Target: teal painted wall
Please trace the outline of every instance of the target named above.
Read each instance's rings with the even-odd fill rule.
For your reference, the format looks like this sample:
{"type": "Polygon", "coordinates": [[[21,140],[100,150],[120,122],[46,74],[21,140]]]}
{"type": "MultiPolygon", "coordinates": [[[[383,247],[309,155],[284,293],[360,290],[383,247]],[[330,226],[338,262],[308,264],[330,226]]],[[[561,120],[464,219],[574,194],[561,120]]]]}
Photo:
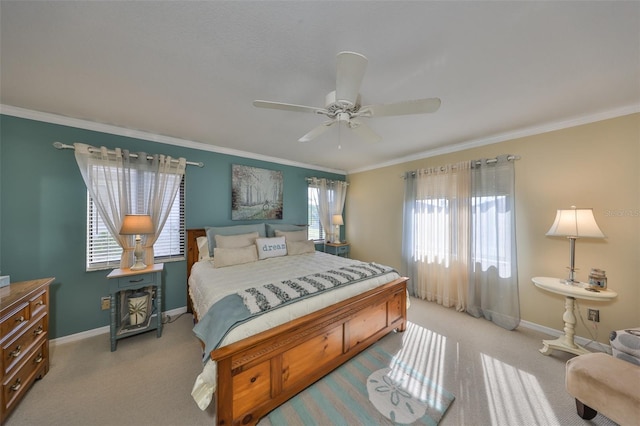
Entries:
{"type": "MultiPolygon", "coordinates": [[[[3,275],[10,275],[12,282],[52,276],[56,278],[51,288],[50,337],[57,338],[109,325],[109,312],[100,310],[100,298],[109,294],[106,276],[111,270],[85,272],[86,221],[86,190],[72,150],[56,150],[51,144],[56,141],[68,144],[83,142],[94,146],[119,147],[135,152],[160,153],[204,163],[205,167],[188,166],[186,173],[186,228],[254,223],[231,220],[231,169],[232,163],[283,171],[284,184],[284,215],[282,221],[270,221],[276,223],[307,223],[307,188],[306,177],[315,176],[333,179],[344,179],[343,175],[170,145],[5,115],[0,115],[0,270],[3,275]]],[[[184,307],[186,303],[186,261],[165,263],[163,311],[184,307]]]]}

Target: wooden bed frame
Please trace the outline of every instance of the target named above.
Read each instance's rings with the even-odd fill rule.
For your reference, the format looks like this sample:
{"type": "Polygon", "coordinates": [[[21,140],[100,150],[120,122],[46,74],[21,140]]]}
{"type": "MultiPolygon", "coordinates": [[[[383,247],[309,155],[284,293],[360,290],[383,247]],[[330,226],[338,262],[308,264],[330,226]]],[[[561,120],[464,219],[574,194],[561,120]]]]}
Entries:
{"type": "MultiPolygon", "coordinates": [[[[393,330],[404,331],[406,327],[406,283],[409,279],[403,277],[392,281],[377,288],[232,344],[221,347],[211,352],[211,359],[217,362],[216,416],[218,425],[237,425],[256,424],[259,419],[393,330]]],[[[187,274],[198,258],[197,237],[206,235],[204,229],[188,229],[187,234],[187,274]]],[[[188,293],[188,309],[192,312],[192,304],[188,293]]]]}

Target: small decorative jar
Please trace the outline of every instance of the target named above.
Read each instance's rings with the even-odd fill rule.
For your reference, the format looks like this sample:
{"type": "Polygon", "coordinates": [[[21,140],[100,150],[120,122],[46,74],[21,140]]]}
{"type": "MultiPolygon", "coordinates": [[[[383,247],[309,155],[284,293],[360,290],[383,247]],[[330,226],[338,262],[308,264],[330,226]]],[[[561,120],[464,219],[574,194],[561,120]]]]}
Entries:
{"type": "Polygon", "coordinates": [[[607,281],[606,272],[603,270],[595,268],[591,268],[589,276],[589,287],[596,289],[607,289],[607,281]]]}

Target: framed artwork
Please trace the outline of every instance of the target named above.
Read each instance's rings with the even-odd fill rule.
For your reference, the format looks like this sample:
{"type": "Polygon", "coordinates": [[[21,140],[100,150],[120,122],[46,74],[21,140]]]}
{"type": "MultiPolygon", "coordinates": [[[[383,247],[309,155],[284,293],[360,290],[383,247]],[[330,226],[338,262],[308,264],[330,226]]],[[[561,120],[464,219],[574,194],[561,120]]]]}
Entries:
{"type": "Polygon", "coordinates": [[[232,220],[249,220],[282,219],[283,215],[283,172],[240,165],[232,165],[232,220]]]}

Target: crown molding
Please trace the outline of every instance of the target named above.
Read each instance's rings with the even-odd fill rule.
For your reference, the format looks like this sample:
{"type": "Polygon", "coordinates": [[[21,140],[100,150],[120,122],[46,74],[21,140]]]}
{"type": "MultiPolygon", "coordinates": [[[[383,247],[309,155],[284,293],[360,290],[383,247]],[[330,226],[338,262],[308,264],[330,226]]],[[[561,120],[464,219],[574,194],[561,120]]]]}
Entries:
{"type": "Polygon", "coordinates": [[[0,114],[60,125],[133,138],[171,145],[228,155],[241,157],[284,165],[343,175],[347,175],[344,170],[331,169],[314,165],[296,162],[284,159],[257,154],[184,139],[150,133],[142,131],[124,128],[117,126],[43,112],[8,105],[0,104],[0,114]]]}
{"type": "Polygon", "coordinates": [[[503,133],[486,138],[478,139],[433,149],[385,162],[363,168],[348,170],[348,174],[352,174],[381,168],[436,156],[465,150],[506,141],[564,129],[632,114],[640,112],[640,104],[634,104],[628,106],[594,114],[546,124],[503,133]]]}

